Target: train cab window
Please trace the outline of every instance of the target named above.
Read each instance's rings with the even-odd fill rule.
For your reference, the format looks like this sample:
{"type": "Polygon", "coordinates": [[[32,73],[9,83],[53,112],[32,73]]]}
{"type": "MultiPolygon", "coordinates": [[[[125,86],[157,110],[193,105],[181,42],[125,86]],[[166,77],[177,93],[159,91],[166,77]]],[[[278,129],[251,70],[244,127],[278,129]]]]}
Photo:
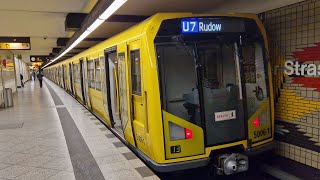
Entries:
{"type": "Polygon", "coordinates": [[[164,110],[172,114],[197,125],[201,125],[199,85],[201,85],[203,96],[203,105],[205,118],[208,123],[212,123],[215,122],[215,113],[218,112],[236,109],[236,106],[240,103],[239,98],[239,85],[237,79],[237,69],[235,63],[234,49],[229,45],[211,42],[209,43],[198,43],[194,46],[191,44],[184,47],[175,44],[171,45],[161,45],[157,47],[158,57],[161,71],[160,75],[161,77],[163,104],[164,110]],[[197,75],[195,59],[198,61],[199,73],[197,75]],[[195,54],[199,54],[196,58],[195,54]]]}
{"type": "Polygon", "coordinates": [[[161,79],[160,77],[162,92],[162,105],[164,110],[180,118],[196,123],[195,121],[196,117],[192,114],[193,118],[188,115],[193,113],[191,109],[192,107],[196,112],[198,102],[197,96],[198,98],[197,83],[197,77],[195,69],[195,63],[192,55],[186,52],[184,48],[181,47],[174,44],[166,44],[164,45],[157,45],[157,54],[159,62],[158,64],[161,70],[160,73],[161,79]],[[193,99],[193,103],[186,104],[188,98],[191,102],[193,99]],[[189,112],[186,108],[190,108],[189,112]]]}
{"type": "Polygon", "coordinates": [[[88,62],[88,78],[89,88],[95,88],[94,77],[94,68],[95,70],[94,66],[94,62],[95,61],[91,60],[89,61],[88,62]]]}
{"type": "Polygon", "coordinates": [[[268,89],[267,84],[268,86],[267,79],[267,71],[265,63],[264,58],[263,46],[258,42],[245,42],[243,46],[243,62],[244,72],[246,91],[247,103],[248,115],[249,117],[254,114],[257,110],[264,102],[269,96],[267,89],[268,89]]]}
{"type": "Polygon", "coordinates": [[[141,95],[141,77],[140,60],[140,50],[134,50],[130,52],[131,66],[132,84],[132,90],[133,94],[140,95],[141,95]]]}
{"type": "Polygon", "coordinates": [[[96,90],[101,91],[101,71],[99,59],[98,57],[96,60],[95,58],[95,78],[96,86],[96,90]]]}

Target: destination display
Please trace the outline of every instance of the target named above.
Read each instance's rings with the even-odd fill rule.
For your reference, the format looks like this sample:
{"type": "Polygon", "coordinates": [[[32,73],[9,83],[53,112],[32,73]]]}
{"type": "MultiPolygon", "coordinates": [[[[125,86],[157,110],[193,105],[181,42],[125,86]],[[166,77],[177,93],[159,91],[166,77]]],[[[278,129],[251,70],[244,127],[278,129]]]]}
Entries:
{"type": "Polygon", "coordinates": [[[209,33],[230,32],[244,32],[245,30],[245,26],[243,21],[242,20],[232,19],[224,19],[218,18],[220,19],[214,18],[190,18],[186,19],[182,19],[181,22],[181,31],[183,34],[194,33],[209,33]]]}

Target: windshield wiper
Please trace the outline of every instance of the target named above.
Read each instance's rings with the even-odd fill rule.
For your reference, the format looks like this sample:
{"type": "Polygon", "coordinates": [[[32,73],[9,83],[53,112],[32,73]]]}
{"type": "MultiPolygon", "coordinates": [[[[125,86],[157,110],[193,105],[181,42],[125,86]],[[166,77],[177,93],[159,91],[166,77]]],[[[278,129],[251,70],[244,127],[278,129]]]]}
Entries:
{"type": "Polygon", "coordinates": [[[198,59],[196,55],[194,54],[193,49],[188,47],[188,46],[183,39],[183,36],[181,35],[175,35],[177,36],[172,36],[172,40],[173,40],[179,44],[177,45],[180,45],[185,51],[189,53],[189,55],[193,57],[195,63],[198,65],[198,59]]]}

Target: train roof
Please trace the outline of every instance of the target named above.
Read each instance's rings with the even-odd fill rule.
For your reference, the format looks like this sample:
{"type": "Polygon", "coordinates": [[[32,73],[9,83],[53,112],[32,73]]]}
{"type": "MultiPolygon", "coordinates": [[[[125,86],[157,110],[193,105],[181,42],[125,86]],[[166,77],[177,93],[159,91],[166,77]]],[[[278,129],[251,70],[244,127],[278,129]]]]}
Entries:
{"type": "MultiPolygon", "coordinates": [[[[47,68],[58,66],[59,64],[77,59],[88,56],[93,55],[97,58],[99,56],[95,55],[99,53],[99,52],[103,52],[106,48],[112,47],[124,41],[126,41],[139,36],[146,34],[150,26],[156,27],[157,26],[159,27],[162,21],[168,19],[187,17],[213,16],[232,17],[240,17],[253,19],[257,21],[259,21],[257,15],[248,13],[232,13],[204,14],[182,13],[158,13],[141,22],[117,34],[98,44],[70,58],[64,60],[60,62],[49,67],[47,68]]],[[[94,58],[89,58],[92,59],[94,58]]]]}

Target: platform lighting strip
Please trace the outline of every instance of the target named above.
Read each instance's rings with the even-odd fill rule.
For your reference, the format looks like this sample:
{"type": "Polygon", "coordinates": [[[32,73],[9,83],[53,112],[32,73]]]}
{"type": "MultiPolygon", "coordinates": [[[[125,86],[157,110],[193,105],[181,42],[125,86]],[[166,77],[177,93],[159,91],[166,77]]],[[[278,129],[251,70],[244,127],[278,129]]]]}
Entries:
{"type": "Polygon", "coordinates": [[[114,2],[98,17],[77,40],[73,42],[71,46],[67,48],[64,52],[54,59],[52,60],[47,64],[42,68],[44,68],[48,66],[59,59],[71,50],[76,46],[82,41],[91,33],[97,28],[106,20],[123,5],[129,0],[114,0],[114,2]]]}

